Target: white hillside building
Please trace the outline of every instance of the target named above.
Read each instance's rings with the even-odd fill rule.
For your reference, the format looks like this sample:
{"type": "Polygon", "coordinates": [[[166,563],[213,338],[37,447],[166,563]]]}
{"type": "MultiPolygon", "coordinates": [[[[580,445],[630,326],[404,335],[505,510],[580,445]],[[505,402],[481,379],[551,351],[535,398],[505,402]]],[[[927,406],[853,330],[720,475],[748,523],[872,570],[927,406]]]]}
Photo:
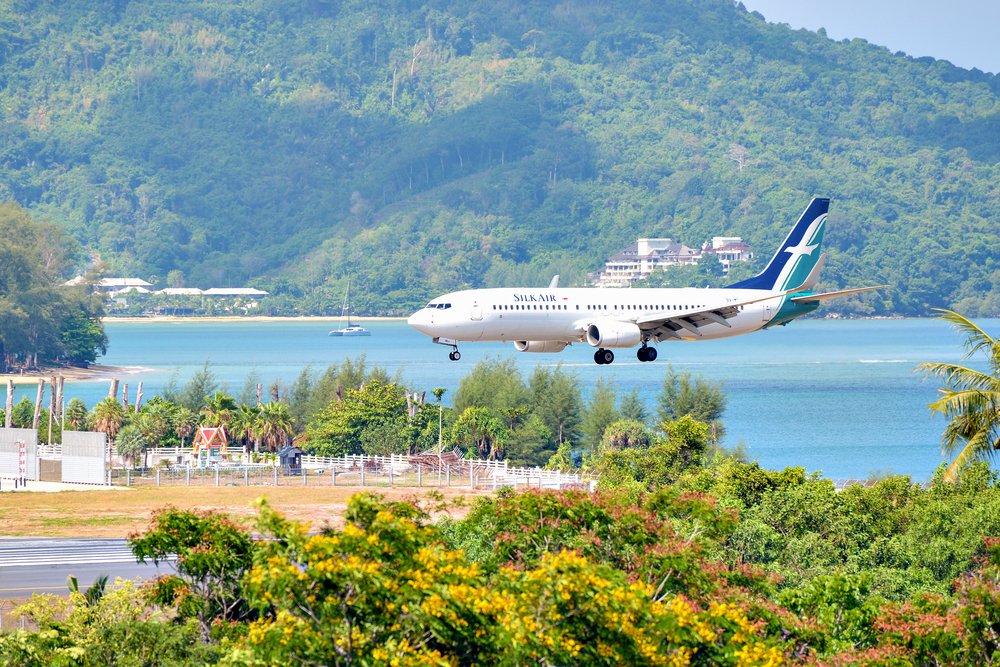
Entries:
{"type": "Polygon", "coordinates": [[[694,249],[667,238],[641,238],[633,245],[610,258],[594,283],[599,287],[627,287],[637,280],[643,280],[656,270],[677,265],[690,265],[697,264],[706,256],[715,256],[723,265],[723,272],[727,274],[732,261],[745,261],[753,257],[750,247],[739,237],[714,237],[710,243],[706,242],[701,249],[694,249]]]}

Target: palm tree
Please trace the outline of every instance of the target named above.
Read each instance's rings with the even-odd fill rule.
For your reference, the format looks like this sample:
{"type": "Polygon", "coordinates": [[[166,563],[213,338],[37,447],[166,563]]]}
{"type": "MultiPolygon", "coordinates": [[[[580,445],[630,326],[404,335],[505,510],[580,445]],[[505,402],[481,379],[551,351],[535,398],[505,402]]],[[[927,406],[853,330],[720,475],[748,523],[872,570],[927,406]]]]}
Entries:
{"type": "Polygon", "coordinates": [[[185,447],[185,439],[193,433],[198,424],[198,415],[188,408],[180,405],[173,414],[172,419],[174,430],[180,440],[181,447],[185,447]]]}
{"type": "Polygon", "coordinates": [[[215,393],[210,396],[205,397],[205,401],[200,413],[202,417],[202,424],[206,426],[216,427],[223,426],[228,430],[233,417],[237,410],[237,405],[234,399],[226,393],[221,391],[215,393]]]}
{"type": "Polygon", "coordinates": [[[1000,343],[966,318],[950,310],[940,310],[942,318],[954,324],[957,330],[965,334],[965,360],[980,351],[986,354],[989,372],[983,372],[961,365],[945,363],[923,363],[918,367],[930,375],[943,378],[947,386],[939,391],[942,397],[929,405],[932,410],[942,414],[950,420],[942,436],[943,447],[950,455],[961,448],[943,475],[944,481],[955,482],[961,469],[974,459],[991,458],[1000,447],[1000,343]]]}
{"type": "Polygon", "coordinates": [[[106,397],[96,404],[94,408],[93,424],[95,431],[106,433],[110,441],[114,439],[125,420],[126,414],[121,404],[114,397],[106,397]]]}
{"type": "Polygon", "coordinates": [[[263,442],[268,447],[268,451],[277,451],[288,439],[294,432],[293,422],[287,405],[280,402],[271,402],[260,406],[260,426],[259,435],[263,442]]]}
{"type": "Polygon", "coordinates": [[[118,455],[129,461],[133,468],[139,454],[145,451],[148,443],[137,425],[133,424],[127,424],[121,428],[116,439],[115,448],[118,455]]]}
{"type": "Polygon", "coordinates": [[[67,405],[64,416],[65,425],[63,426],[68,430],[82,430],[86,427],[88,419],[88,411],[86,405],[82,399],[76,397],[71,399],[67,405]]]}
{"type": "Polygon", "coordinates": [[[245,450],[248,443],[257,439],[260,430],[261,414],[260,409],[256,406],[249,406],[240,404],[231,421],[230,435],[234,440],[238,440],[243,444],[245,450]]]}
{"type": "Polygon", "coordinates": [[[161,402],[151,402],[143,409],[135,414],[130,423],[136,427],[142,436],[144,445],[142,449],[143,459],[143,467],[147,467],[147,451],[149,447],[160,446],[164,437],[171,427],[169,410],[166,404],[161,402]]]}

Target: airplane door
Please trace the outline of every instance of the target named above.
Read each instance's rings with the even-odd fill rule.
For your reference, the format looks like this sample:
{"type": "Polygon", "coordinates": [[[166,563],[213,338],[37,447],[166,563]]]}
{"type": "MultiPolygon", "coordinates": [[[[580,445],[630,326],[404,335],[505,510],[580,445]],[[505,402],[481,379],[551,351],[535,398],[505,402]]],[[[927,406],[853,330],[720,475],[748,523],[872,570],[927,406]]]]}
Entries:
{"type": "Polygon", "coordinates": [[[775,304],[770,300],[762,303],[762,318],[765,323],[771,320],[775,313],[775,304]]]}
{"type": "Polygon", "coordinates": [[[482,306],[475,302],[472,307],[471,319],[474,321],[481,321],[483,318],[482,306]]]}

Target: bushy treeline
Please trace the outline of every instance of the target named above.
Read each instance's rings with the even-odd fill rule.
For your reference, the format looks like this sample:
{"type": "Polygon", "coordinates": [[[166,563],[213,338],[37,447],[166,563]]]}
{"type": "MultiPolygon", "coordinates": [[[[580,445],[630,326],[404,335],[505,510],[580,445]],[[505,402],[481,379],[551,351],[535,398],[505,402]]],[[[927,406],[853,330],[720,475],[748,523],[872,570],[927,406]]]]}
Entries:
{"type": "Polygon", "coordinates": [[[36,221],[16,203],[0,203],[0,373],[9,372],[12,368],[37,369],[42,364],[59,363],[86,366],[106,352],[107,338],[100,318],[103,313],[103,300],[91,292],[91,283],[87,281],[75,286],[63,285],[81,265],[78,244],[67,236],[61,227],[50,222],[36,221]]]}
{"type": "Polygon", "coordinates": [[[46,215],[122,273],[202,287],[254,284],[272,293],[261,307],[270,314],[335,314],[348,276],[354,280],[357,313],[405,313],[443,291],[469,286],[543,285],[557,272],[567,284],[580,284],[611,255],[641,236],[670,236],[694,247],[715,235],[742,235],[765,261],[811,195],[832,196],[825,287],[889,282],[891,291],[839,301],[833,307],[861,314],[923,314],[932,306],[952,305],[975,316],[1000,313],[996,243],[998,78],[929,59],[911,59],[859,40],[834,42],[824,35],[770,24],[731,0],[680,0],[542,3],[471,0],[348,2],[103,2],[79,4],[21,0],[0,8],[0,33],[6,46],[0,89],[0,195],[46,215]]]}
{"type": "MultiPolygon", "coordinates": [[[[723,433],[721,418],[726,402],[720,386],[667,367],[653,415],[636,390],[622,394],[604,380],[586,393],[576,375],[561,367],[537,367],[527,379],[511,360],[489,359],[478,362],[461,382],[450,405],[445,405],[443,387],[415,392],[380,367],[369,367],[363,357],[330,366],[320,373],[306,367],[292,383],[276,382],[265,388],[252,371],[236,394],[220,383],[208,363],[182,386],[172,379],[158,396],[107,397],[89,408],[79,397],[68,401],[61,424],[53,419],[51,435],[48,408],[40,408],[39,442],[61,442],[61,429],[105,431],[120,454],[137,464],[149,448],[189,445],[198,426],[225,427],[232,445],[251,451],[276,451],[293,440],[306,452],[323,456],[408,454],[457,449],[469,458],[506,459],[514,465],[568,468],[593,465],[596,457],[635,444],[693,443],[699,455],[717,446],[723,433]]],[[[31,428],[35,404],[26,396],[11,410],[14,427],[31,428]]]]}
{"type": "Polygon", "coordinates": [[[391,502],[369,494],[350,499],[342,527],[309,526],[289,521],[263,503],[253,534],[222,516],[170,509],[159,512],[146,532],[129,538],[138,559],[162,561],[176,554],[175,573],[138,587],[128,581],[64,598],[38,595],[18,610],[36,629],[0,634],[0,659],[11,665],[197,664],[458,665],[576,664],[613,665],[987,665],[1000,647],[991,629],[1000,621],[1000,552],[993,536],[1000,527],[1000,495],[996,475],[980,462],[965,470],[957,486],[936,479],[925,489],[898,477],[836,493],[828,481],[804,476],[801,470],[767,471],[721,455],[708,463],[676,463],[677,481],[640,491],[627,484],[598,491],[504,491],[477,499],[464,519],[430,519],[435,503],[391,502]]]}

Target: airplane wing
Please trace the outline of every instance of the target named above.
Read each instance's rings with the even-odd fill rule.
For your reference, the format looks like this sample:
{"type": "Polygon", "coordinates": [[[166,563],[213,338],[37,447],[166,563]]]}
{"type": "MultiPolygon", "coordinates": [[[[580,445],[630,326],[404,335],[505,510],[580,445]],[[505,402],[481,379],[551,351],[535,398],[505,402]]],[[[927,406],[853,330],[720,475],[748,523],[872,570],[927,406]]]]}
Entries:
{"type": "Polygon", "coordinates": [[[886,288],[889,285],[881,285],[876,286],[850,289],[820,294],[791,297],[791,301],[799,303],[818,301],[873,290],[886,288]]]}
{"type": "Polygon", "coordinates": [[[639,317],[636,322],[640,329],[651,333],[658,340],[678,337],[677,332],[685,330],[700,337],[699,327],[709,324],[720,324],[727,327],[731,326],[726,320],[735,316],[743,306],[779,298],[806,290],[804,286],[792,290],[771,292],[764,296],[746,300],[735,301],[714,307],[701,309],[691,309],[684,311],[669,311],[653,313],[639,317]]]}

